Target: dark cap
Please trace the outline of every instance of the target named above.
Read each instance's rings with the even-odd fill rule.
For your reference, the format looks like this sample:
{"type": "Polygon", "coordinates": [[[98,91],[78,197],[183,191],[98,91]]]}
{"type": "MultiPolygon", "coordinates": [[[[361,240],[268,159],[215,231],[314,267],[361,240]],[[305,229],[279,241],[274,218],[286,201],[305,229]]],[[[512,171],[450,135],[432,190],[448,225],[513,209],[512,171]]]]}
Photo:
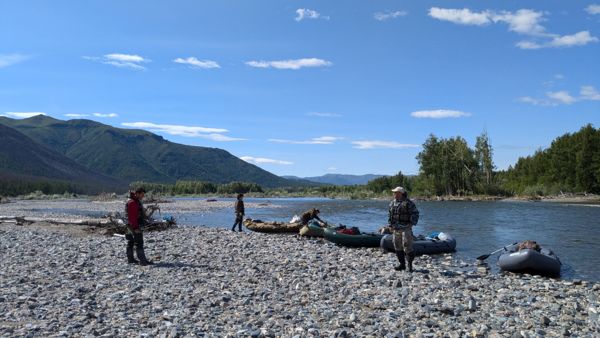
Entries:
{"type": "Polygon", "coordinates": [[[135,193],[146,193],[146,191],[144,187],[138,187],[137,189],[136,187],[135,193]]]}

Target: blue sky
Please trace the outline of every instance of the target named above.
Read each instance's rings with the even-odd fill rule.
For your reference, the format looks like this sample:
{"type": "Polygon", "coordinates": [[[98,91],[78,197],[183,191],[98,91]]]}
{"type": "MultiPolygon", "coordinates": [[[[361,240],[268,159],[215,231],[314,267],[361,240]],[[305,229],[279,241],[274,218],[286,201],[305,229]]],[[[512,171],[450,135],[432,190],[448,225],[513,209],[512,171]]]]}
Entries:
{"type": "Polygon", "coordinates": [[[153,131],[174,142],[224,149],[278,175],[316,176],[327,173],[368,174],[418,173],[416,154],[430,133],[440,137],[462,136],[473,146],[476,136],[487,130],[492,142],[496,167],[503,169],[567,132],[574,132],[587,123],[600,127],[600,1],[168,1],[4,1],[0,2],[0,116],[21,117],[40,112],[59,119],[86,118],[123,128],[140,128],[153,131]]]}

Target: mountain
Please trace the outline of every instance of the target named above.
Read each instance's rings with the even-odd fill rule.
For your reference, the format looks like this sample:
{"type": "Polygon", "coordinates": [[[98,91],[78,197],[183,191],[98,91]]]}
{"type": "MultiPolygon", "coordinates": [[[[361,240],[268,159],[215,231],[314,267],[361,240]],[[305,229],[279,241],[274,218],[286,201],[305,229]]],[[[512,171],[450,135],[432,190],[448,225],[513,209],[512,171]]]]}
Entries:
{"type": "Polygon", "coordinates": [[[79,192],[119,191],[126,189],[126,183],[92,171],[59,153],[45,147],[25,135],[14,129],[0,124],[0,180],[13,183],[20,182],[34,182],[49,181],[69,186],[75,186],[79,192]]]}
{"type": "Polygon", "coordinates": [[[216,183],[228,183],[234,181],[254,182],[266,187],[273,187],[306,185],[307,182],[289,180],[275,175],[240,159],[221,149],[178,144],[168,141],[157,135],[143,130],[121,129],[89,120],[80,119],[64,121],[41,115],[21,120],[0,117],[0,123],[13,128],[26,135],[38,143],[67,157],[89,169],[127,182],[140,181],[159,183],[173,183],[178,180],[199,180],[216,183]]]}
{"type": "Polygon", "coordinates": [[[372,180],[386,175],[367,174],[363,175],[332,174],[325,174],[327,175],[312,177],[306,177],[302,178],[294,176],[283,176],[284,178],[301,180],[305,180],[318,183],[327,184],[346,186],[349,185],[363,185],[372,180]]]}

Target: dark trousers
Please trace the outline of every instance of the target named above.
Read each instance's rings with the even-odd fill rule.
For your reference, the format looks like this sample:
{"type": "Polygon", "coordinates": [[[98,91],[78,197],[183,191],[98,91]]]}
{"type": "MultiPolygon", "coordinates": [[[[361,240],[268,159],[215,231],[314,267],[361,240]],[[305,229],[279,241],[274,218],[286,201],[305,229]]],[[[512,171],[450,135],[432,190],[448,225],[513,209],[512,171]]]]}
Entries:
{"type": "Polygon", "coordinates": [[[147,260],[146,255],[145,257],[144,246],[143,235],[140,231],[139,233],[132,233],[134,234],[129,233],[125,235],[127,242],[127,257],[130,262],[135,261],[133,253],[135,246],[135,251],[138,259],[142,262],[146,262],[147,260]]]}
{"type": "Polygon", "coordinates": [[[241,214],[237,214],[236,217],[235,222],[231,230],[234,231],[236,226],[237,224],[238,226],[239,231],[242,231],[243,217],[245,215],[241,214]]]}

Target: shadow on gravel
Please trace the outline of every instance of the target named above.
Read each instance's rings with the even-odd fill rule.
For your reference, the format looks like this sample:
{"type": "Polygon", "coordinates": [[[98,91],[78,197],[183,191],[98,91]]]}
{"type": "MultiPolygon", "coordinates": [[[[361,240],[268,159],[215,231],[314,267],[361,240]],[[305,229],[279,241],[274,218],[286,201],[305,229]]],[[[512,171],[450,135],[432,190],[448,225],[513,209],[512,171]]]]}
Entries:
{"type": "Polygon", "coordinates": [[[203,267],[201,265],[193,264],[178,262],[156,262],[153,266],[153,267],[158,268],[199,268],[203,267]]]}

